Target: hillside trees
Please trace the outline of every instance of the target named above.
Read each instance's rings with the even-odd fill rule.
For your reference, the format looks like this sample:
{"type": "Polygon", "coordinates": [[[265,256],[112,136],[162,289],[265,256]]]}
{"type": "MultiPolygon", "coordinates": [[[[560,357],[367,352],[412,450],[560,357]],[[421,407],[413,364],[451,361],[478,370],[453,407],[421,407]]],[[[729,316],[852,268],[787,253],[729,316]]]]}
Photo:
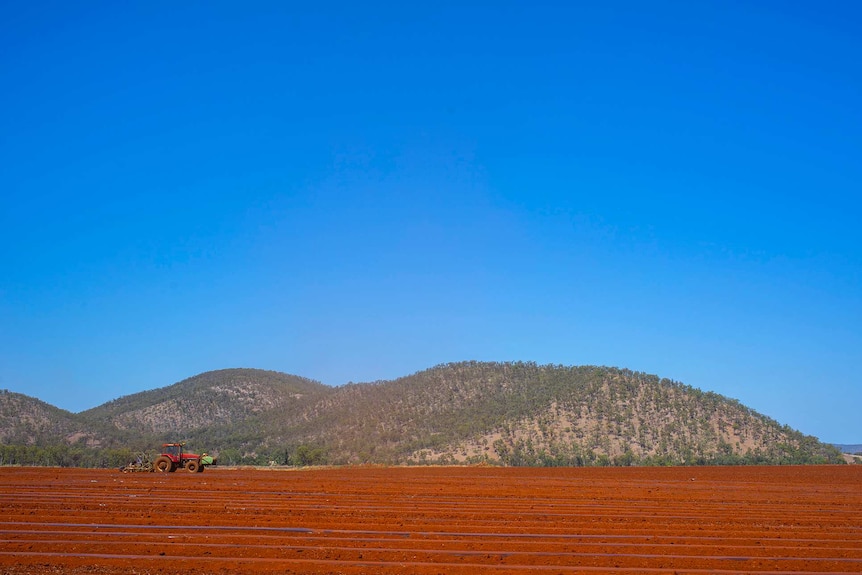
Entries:
{"type": "Polygon", "coordinates": [[[79,461],[100,465],[88,452],[70,448],[97,447],[107,454],[101,461],[113,460],[108,450],[150,448],[167,441],[186,440],[199,451],[218,452],[220,463],[233,465],[404,464],[481,463],[507,465],[648,465],[841,462],[838,451],[757,413],[737,401],[650,374],[600,366],[539,365],[529,362],[463,362],[444,364],[396,380],[328,387],[308,379],[259,370],[221,370],[196,376],[167,387],[122,398],[80,414],[70,414],[16,394],[0,395],[0,417],[13,440],[4,443],[5,462],[62,465],[79,461]],[[66,446],[58,451],[16,451],[13,447],[30,444],[42,449],[66,446]],[[21,412],[33,414],[27,420],[15,417],[21,412]]]}

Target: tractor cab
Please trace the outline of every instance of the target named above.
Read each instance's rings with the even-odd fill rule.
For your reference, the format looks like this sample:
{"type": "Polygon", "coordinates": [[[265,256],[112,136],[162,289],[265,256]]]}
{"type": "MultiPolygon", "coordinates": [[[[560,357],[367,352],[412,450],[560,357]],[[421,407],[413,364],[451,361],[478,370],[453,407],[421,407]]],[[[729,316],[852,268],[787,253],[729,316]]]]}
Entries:
{"type": "Polygon", "coordinates": [[[163,445],[162,454],[166,455],[172,459],[176,464],[182,460],[183,450],[182,450],[184,443],[167,443],[163,445]]]}

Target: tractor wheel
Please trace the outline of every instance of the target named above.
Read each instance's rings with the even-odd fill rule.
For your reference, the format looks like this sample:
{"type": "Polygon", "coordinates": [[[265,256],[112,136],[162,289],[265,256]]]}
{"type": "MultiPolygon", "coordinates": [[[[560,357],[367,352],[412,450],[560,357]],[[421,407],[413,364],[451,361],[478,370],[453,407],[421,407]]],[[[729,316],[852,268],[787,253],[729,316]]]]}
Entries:
{"type": "Polygon", "coordinates": [[[173,471],[173,462],[167,457],[158,457],[154,463],[155,470],[162,473],[167,472],[173,471]]]}
{"type": "Polygon", "coordinates": [[[191,460],[186,463],[185,469],[190,472],[195,473],[193,472],[198,472],[200,466],[199,462],[194,460],[191,460]]]}

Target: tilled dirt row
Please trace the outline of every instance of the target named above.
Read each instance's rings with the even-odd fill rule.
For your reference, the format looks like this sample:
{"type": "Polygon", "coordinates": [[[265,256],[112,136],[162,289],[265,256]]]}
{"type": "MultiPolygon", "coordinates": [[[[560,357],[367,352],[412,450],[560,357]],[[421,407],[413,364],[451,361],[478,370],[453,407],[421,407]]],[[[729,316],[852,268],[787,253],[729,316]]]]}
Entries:
{"type": "Polygon", "coordinates": [[[210,573],[474,574],[479,573],[862,573],[862,466],[526,469],[480,467],[348,468],[293,471],[211,468],[204,473],[122,474],[117,471],[39,468],[0,468],[0,573],[81,573],[104,574],[210,573]]]}

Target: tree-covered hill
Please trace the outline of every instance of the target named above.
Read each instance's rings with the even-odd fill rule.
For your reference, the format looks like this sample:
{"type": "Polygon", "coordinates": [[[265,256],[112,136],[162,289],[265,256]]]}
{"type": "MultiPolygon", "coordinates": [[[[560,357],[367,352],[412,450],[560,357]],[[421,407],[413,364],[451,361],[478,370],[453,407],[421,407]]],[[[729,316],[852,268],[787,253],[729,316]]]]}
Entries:
{"type": "Polygon", "coordinates": [[[201,430],[224,427],[232,428],[254,419],[265,413],[289,413],[303,410],[306,405],[320,397],[333,392],[333,388],[312,380],[278,372],[253,369],[225,369],[203,373],[166,387],[122,397],[81,413],[82,418],[93,423],[139,434],[153,435],[170,439],[197,433],[201,430]]]}
{"type": "Polygon", "coordinates": [[[0,390],[0,444],[13,445],[42,445],[58,443],[68,443],[99,444],[102,440],[100,435],[86,418],[55,407],[35,398],[5,390],[0,390]]]}
{"type": "MultiPolygon", "coordinates": [[[[509,363],[464,362],[442,365],[394,380],[354,384],[333,388],[305,378],[264,370],[236,369],[207,372],[164,388],[123,397],[79,414],[51,410],[61,428],[72,423],[92,431],[92,444],[114,448],[186,439],[197,449],[218,452],[221,463],[338,464],[425,464],[480,463],[510,465],[589,465],[763,463],[841,463],[840,451],[754,411],[734,400],[652,375],[609,367],[544,365],[523,362],[509,363]]],[[[9,440],[34,444],[75,438],[70,434],[31,436],[20,432],[9,440]]]]}
{"type": "Polygon", "coordinates": [[[328,454],[328,460],[339,463],[491,463],[517,465],[657,464],[837,462],[841,459],[836,450],[753,411],[734,400],[650,375],[619,369],[589,366],[574,367],[517,363],[464,363],[443,365],[396,380],[346,386],[321,399],[302,423],[289,419],[272,422],[269,438],[287,443],[301,441],[317,446],[328,454]]]}

